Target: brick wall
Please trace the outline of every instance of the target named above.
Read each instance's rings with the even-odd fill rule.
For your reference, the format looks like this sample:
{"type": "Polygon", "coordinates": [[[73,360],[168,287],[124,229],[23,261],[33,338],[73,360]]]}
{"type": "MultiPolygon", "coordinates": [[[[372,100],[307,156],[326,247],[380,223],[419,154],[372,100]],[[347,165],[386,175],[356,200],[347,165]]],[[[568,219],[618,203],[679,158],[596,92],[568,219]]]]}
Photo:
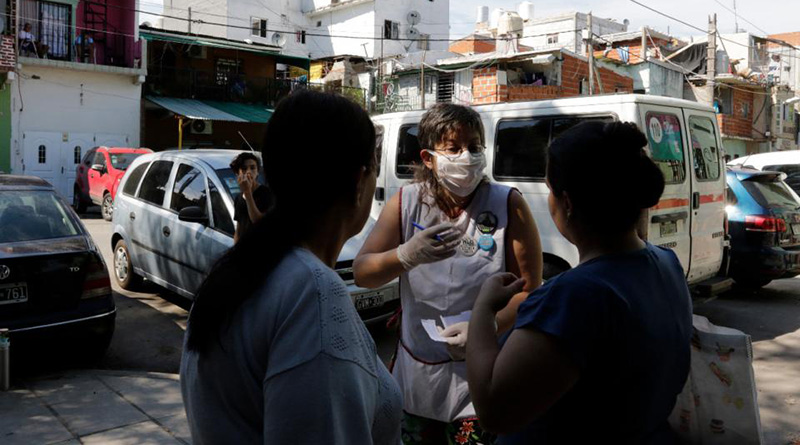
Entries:
{"type": "Polygon", "coordinates": [[[508,86],[508,101],[542,100],[553,99],[562,97],[561,87],[552,85],[541,86],[533,85],[520,85],[516,86],[508,86]]]}
{"type": "Polygon", "coordinates": [[[466,54],[485,53],[494,51],[496,45],[494,41],[490,40],[465,39],[455,42],[449,46],[449,51],[451,52],[461,54],[466,54]]]}
{"type": "MultiPolygon", "coordinates": [[[[618,52],[616,48],[621,47],[628,47],[630,55],[628,63],[635,64],[642,62],[642,55],[641,38],[628,41],[614,43],[612,46],[614,49],[605,54],[605,50],[595,50],[595,57],[603,57],[615,60],[621,60],[618,52]]],[[[661,39],[654,38],[651,43],[649,39],[647,43],[649,56],[658,58],[661,51],[659,47],[666,46],[671,42],[661,39]],[[653,47],[654,42],[658,47],[653,47]]]]}
{"type": "Polygon", "coordinates": [[[472,88],[473,100],[473,104],[487,104],[499,102],[504,100],[507,93],[507,85],[499,86],[497,83],[497,67],[486,68],[473,70],[472,88]],[[501,86],[503,89],[501,93],[501,86]]]}
{"type": "Polygon", "coordinates": [[[14,36],[1,35],[0,38],[0,72],[12,71],[16,65],[16,61],[14,43],[14,36]]]}
{"type": "MultiPolygon", "coordinates": [[[[582,79],[588,79],[588,62],[562,52],[564,61],[562,62],[561,73],[561,81],[562,95],[559,97],[566,97],[577,96],[581,94],[580,85],[582,79]]],[[[595,90],[596,94],[622,92],[629,93],[633,93],[633,78],[618,74],[606,68],[598,67],[597,70],[603,85],[603,91],[595,80],[595,90]]]]}
{"type": "Polygon", "coordinates": [[[731,114],[718,114],[717,117],[721,131],[724,136],[753,137],[753,130],[754,106],[754,93],[735,88],[732,92],[732,110],[731,114]]]}

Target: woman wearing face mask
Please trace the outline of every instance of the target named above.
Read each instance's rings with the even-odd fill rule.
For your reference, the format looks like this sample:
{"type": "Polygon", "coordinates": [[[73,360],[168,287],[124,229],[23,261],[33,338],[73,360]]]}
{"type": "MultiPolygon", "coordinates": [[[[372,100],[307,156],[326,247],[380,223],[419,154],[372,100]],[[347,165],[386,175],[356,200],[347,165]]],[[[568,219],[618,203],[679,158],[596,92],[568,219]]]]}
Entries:
{"type": "Polygon", "coordinates": [[[377,287],[399,277],[402,308],[401,330],[393,371],[404,395],[403,442],[410,443],[490,443],[494,438],[480,430],[469,395],[464,361],[469,316],[483,281],[497,272],[511,272],[526,279],[526,286],[496,317],[498,336],[513,325],[517,308],[526,295],[541,283],[542,257],[537,229],[529,208],[519,192],[511,188],[492,183],[485,177],[484,129],[478,113],[467,107],[450,104],[438,104],[424,114],[419,126],[422,165],[417,166],[414,183],[404,187],[390,199],[354,263],[355,284],[364,287],[377,287]],[[434,340],[422,323],[439,325],[443,339],[434,340]]]}

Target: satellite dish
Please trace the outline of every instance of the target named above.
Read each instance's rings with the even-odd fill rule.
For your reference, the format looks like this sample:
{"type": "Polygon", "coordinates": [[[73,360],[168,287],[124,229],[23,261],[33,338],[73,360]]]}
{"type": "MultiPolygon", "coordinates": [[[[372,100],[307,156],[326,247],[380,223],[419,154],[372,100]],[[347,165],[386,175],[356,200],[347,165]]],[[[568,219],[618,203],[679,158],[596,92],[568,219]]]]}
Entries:
{"type": "Polygon", "coordinates": [[[287,40],[285,36],[282,33],[276,32],[272,34],[271,41],[273,45],[281,47],[285,45],[287,40]]]}
{"type": "Polygon", "coordinates": [[[419,30],[412,26],[407,30],[407,34],[408,38],[412,39],[416,39],[420,37],[420,33],[419,30]]]}
{"type": "Polygon", "coordinates": [[[409,11],[406,18],[408,23],[413,26],[419,24],[421,20],[421,13],[415,10],[410,10],[412,11],[409,11]]]}

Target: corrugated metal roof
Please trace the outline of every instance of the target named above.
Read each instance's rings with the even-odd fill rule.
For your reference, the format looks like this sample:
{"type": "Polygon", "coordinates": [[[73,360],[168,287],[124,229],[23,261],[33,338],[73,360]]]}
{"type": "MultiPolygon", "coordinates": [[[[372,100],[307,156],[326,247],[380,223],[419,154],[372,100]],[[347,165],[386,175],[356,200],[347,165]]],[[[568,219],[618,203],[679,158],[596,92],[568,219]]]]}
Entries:
{"type": "Polygon", "coordinates": [[[446,66],[466,64],[494,61],[506,61],[514,59],[519,59],[529,61],[536,64],[548,64],[555,60],[555,56],[552,53],[558,50],[547,50],[545,54],[541,51],[534,51],[514,53],[497,53],[499,52],[480,53],[468,56],[456,57],[438,60],[437,66],[446,66]]]}
{"type": "Polygon", "coordinates": [[[163,97],[147,96],[148,100],[178,115],[192,119],[218,121],[241,122],[249,122],[247,120],[219,109],[211,105],[205,103],[198,100],[167,97],[163,97]]]}

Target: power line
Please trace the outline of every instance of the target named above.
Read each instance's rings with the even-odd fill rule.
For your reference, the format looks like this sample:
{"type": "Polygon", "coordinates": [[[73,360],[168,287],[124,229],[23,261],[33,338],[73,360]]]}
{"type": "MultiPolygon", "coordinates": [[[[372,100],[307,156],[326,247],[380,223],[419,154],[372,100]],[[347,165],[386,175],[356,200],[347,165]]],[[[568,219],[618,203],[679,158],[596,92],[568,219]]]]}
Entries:
{"type": "Polygon", "coordinates": [[[748,20],[741,16],[735,11],[729,8],[718,0],[714,0],[714,1],[728,11],[734,14],[736,18],[740,18],[747,23],[751,25],[760,31],[764,33],[765,37],[769,35],[769,33],[748,20]]]}

